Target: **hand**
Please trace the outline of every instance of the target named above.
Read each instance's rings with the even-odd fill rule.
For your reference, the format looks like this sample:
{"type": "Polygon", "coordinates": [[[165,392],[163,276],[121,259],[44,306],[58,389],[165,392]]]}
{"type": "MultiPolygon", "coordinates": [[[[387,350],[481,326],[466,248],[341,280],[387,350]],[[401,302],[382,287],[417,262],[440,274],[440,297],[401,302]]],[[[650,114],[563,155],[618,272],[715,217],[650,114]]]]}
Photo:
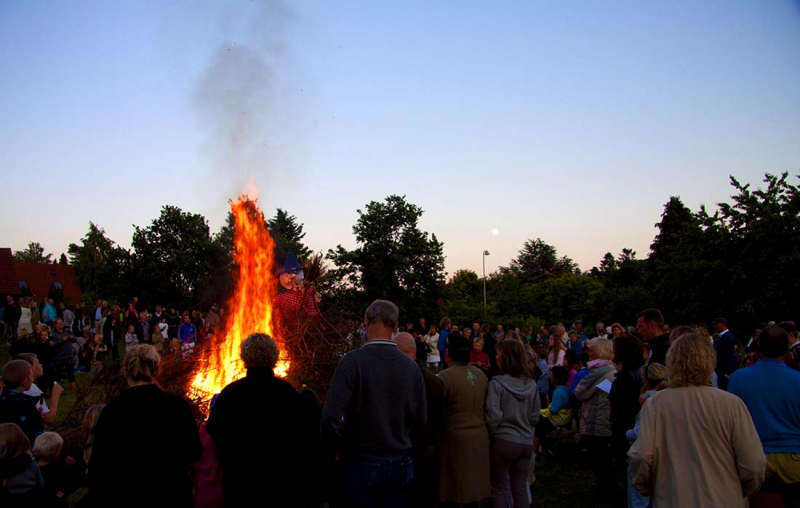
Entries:
{"type": "Polygon", "coordinates": [[[63,387],[56,382],[53,386],[52,389],[52,395],[55,396],[59,396],[63,393],[64,389],[63,387]]]}
{"type": "Polygon", "coordinates": [[[73,457],[69,456],[66,456],[64,460],[64,463],[67,465],[73,465],[77,462],[76,461],[73,457]]]}

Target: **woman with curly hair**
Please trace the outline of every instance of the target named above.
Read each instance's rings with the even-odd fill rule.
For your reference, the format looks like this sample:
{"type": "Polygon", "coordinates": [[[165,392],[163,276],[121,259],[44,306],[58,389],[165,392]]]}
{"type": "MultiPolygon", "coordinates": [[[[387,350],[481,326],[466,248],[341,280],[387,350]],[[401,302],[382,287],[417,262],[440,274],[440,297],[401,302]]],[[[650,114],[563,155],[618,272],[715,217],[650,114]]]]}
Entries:
{"type": "Polygon", "coordinates": [[[629,452],[632,484],[642,495],[651,496],[653,507],[737,507],[747,507],[747,497],[756,492],[764,480],[766,460],[756,429],[745,405],[738,397],[710,386],[715,364],[715,354],[709,341],[697,333],[682,336],[670,345],[666,359],[669,388],[649,398],[643,407],[638,437],[629,452]]]}

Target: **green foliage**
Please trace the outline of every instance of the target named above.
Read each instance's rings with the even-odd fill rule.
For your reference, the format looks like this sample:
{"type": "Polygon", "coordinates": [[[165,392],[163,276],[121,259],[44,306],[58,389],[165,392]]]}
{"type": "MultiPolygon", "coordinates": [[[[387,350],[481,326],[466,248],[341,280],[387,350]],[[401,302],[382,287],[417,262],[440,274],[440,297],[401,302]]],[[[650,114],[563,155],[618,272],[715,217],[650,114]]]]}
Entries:
{"type": "Polygon", "coordinates": [[[267,222],[269,232],[276,244],[276,258],[279,262],[284,260],[290,248],[297,257],[301,264],[311,255],[311,250],[301,242],[305,236],[303,230],[304,224],[298,223],[296,217],[279,208],[278,208],[275,216],[267,222]]]}
{"type": "Polygon", "coordinates": [[[556,277],[568,273],[579,273],[577,266],[569,257],[565,256],[559,258],[554,247],[537,238],[536,240],[527,240],[517,258],[511,261],[509,267],[502,267],[501,271],[509,273],[519,279],[523,284],[538,283],[550,277],[556,277]]]}
{"type": "Polygon", "coordinates": [[[340,245],[328,251],[327,257],[334,265],[327,290],[333,295],[346,298],[354,313],[362,312],[371,301],[378,298],[391,300],[400,307],[403,318],[414,320],[420,316],[432,317],[437,311],[438,303],[445,274],[444,265],[443,244],[434,236],[418,229],[418,221],[424,211],[418,207],[405,201],[405,197],[391,195],[383,202],[372,201],[366,207],[366,211],[358,210],[359,217],[353,228],[359,246],[353,250],[347,250],[340,245]]]}
{"type": "Polygon", "coordinates": [[[53,263],[51,259],[53,255],[51,254],[44,255],[44,249],[39,242],[29,242],[27,248],[21,251],[17,251],[13,253],[13,259],[15,262],[47,264],[53,263]]]}
{"type": "Polygon", "coordinates": [[[159,217],[152,221],[150,226],[142,228],[135,226],[132,242],[134,252],[136,280],[140,299],[148,305],[161,304],[176,304],[184,307],[195,302],[195,295],[212,285],[212,278],[222,249],[215,249],[206,220],[202,215],[185,212],[174,206],[164,206],[159,217]]]}
{"type": "Polygon", "coordinates": [[[82,239],[80,244],[70,244],[68,251],[78,284],[88,301],[93,302],[97,297],[121,303],[126,302],[131,298],[130,292],[134,286],[133,267],[133,260],[129,251],[118,246],[111,240],[107,238],[103,229],[90,222],[88,234],[82,239]]]}

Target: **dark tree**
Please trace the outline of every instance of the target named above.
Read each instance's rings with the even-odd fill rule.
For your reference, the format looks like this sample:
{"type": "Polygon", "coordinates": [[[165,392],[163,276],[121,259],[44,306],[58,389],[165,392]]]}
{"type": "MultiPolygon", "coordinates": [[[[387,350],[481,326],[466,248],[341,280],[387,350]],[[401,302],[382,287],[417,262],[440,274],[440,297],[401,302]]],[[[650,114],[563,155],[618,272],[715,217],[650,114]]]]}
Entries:
{"type": "Polygon", "coordinates": [[[542,282],[550,277],[554,277],[570,273],[580,273],[575,263],[567,255],[559,258],[554,247],[537,238],[536,240],[527,240],[517,258],[511,261],[509,267],[503,267],[500,271],[508,272],[521,280],[525,284],[542,282]]]}
{"type": "Polygon", "coordinates": [[[443,244],[434,236],[419,229],[418,222],[423,212],[419,207],[405,201],[405,197],[391,195],[383,202],[370,202],[364,211],[358,210],[359,217],[353,228],[359,247],[350,251],[340,245],[328,251],[327,257],[335,266],[329,271],[330,283],[328,290],[339,297],[349,298],[352,312],[363,312],[364,306],[377,298],[393,300],[400,307],[402,315],[413,319],[420,316],[429,317],[438,310],[438,302],[445,276],[444,265],[443,244]]]}
{"type": "Polygon", "coordinates": [[[305,236],[303,230],[304,224],[298,222],[296,217],[279,208],[278,208],[275,216],[267,221],[267,225],[271,236],[276,244],[276,259],[280,262],[285,258],[288,251],[290,248],[302,263],[311,255],[311,251],[302,241],[305,236]]]}
{"type": "Polygon", "coordinates": [[[44,255],[44,248],[37,242],[29,242],[27,248],[21,251],[17,251],[13,253],[13,261],[18,262],[48,264],[52,264],[52,254],[44,255]]]}

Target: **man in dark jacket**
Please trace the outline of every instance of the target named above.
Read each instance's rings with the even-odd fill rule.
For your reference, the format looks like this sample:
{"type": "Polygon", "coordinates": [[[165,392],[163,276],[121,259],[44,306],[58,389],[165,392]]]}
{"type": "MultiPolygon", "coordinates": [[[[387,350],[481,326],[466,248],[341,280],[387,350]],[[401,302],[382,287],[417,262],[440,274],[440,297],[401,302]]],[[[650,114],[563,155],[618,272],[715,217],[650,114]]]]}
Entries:
{"type": "Polygon", "coordinates": [[[344,486],[349,499],[346,506],[405,506],[409,486],[414,474],[411,455],[412,445],[411,436],[425,425],[427,414],[425,391],[422,373],[413,360],[402,353],[392,339],[392,332],[397,328],[399,311],[396,305],[386,300],[375,300],[366,311],[367,343],[359,349],[346,354],[337,367],[323,412],[322,424],[323,438],[332,454],[339,454],[344,486]]]}
{"type": "Polygon", "coordinates": [[[424,427],[412,435],[412,455],[414,466],[414,479],[410,495],[409,506],[420,507],[435,507],[438,499],[437,495],[438,475],[437,441],[443,425],[445,396],[443,382],[434,374],[428,371],[424,364],[415,358],[416,349],[413,336],[404,332],[397,335],[394,339],[402,353],[410,358],[415,359],[422,373],[425,387],[427,411],[427,421],[424,427]]]}
{"type": "Polygon", "coordinates": [[[318,423],[309,406],[289,383],[275,377],[273,373],[279,354],[274,340],[268,335],[257,333],[249,336],[241,345],[241,358],[247,370],[246,377],[233,382],[222,390],[210,414],[207,429],[217,449],[217,456],[223,472],[222,488],[225,507],[251,506],[258,499],[272,506],[310,506],[316,489],[310,484],[323,479],[310,477],[315,464],[309,462],[314,455],[319,433],[318,423]]]}
{"type": "Polygon", "coordinates": [[[152,341],[153,328],[150,323],[148,319],[146,311],[142,311],[139,315],[140,319],[134,323],[134,327],[135,333],[140,344],[151,343],[152,341]]]}
{"type": "Polygon", "coordinates": [[[4,328],[3,338],[5,338],[10,331],[13,342],[17,339],[17,334],[18,324],[21,317],[21,309],[19,304],[12,295],[7,295],[6,300],[4,314],[5,330],[4,328]]]}
{"type": "Polygon", "coordinates": [[[649,308],[637,314],[637,330],[643,341],[648,343],[650,347],[650,358],[648,364],[658,363],[666,366],[666,355],[669,348],[669,333],[663,333],[662,328],[664,324],[664,318],[662,313],[658,309],[649,308]]]}
{"type": "Polygon", "coordinates": [[[714,340],[714,348],[717,360],[715,370],[718,377],[718,387],[726,391],[730,375],[738,368],[738,362],[736,354],[736,346],[735,339],[732,333],[728,328],[728,324],[726,318],[717,318],[712,322],[718,334],[714,340]]]}

